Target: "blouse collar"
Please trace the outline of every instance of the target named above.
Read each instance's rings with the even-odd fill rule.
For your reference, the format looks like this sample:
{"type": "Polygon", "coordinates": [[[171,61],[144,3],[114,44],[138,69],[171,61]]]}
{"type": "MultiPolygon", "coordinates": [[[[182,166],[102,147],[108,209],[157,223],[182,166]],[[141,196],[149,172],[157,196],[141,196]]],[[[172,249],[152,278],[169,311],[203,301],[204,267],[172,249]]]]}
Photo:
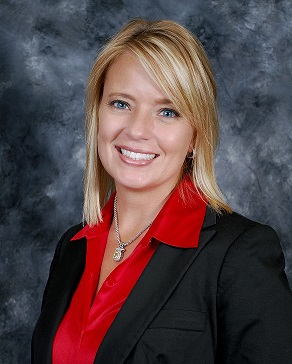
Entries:
{"type": "MultiPolygon", "coordinates": [[[[200,233],[206,212],[206,203],[195,189],[193,184],[189,178],[185,178],[173,191],[168,199],[158,214],[151,226],[151,236],[162,243],[172,246],[182,248],[192,248],[197,247],[200,233]]],[[[115,193],[113,193],[109,200],[102,210],[103,221],[92,227],[86,225],[70,240],[77,240],[85,237],[88,239],[95,238],[108,231],[112,220],[113,212],[113,204],[115,193]]]]}

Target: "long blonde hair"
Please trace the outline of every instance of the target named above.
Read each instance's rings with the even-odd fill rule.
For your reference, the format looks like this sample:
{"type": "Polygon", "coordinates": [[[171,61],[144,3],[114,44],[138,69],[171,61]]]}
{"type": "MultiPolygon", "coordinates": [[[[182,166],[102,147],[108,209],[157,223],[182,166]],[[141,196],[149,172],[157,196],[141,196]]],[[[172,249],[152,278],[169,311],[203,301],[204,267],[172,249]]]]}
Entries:
{"type": "Polygon", "coordinates": [[[176,22],[168,20],[152,21],[141,19],[134,19],[125,25],[105,46],[101,51],[93,67],[88,81],[87,92],[86,125],[86,163],[84,197],[84,219],[89,225],[93,225],[102,220],[101,211],[109,196],[114,190],[114,182],[101,163],[98,153],[97,141],[98,131],[98,113],[106,73],[113,62],[121,55],[127,51],[132,51],[138,58],[145,69],[167,95],[178,109],[192,124],[194,132],[194,146],[191,158],[186,158],[182,171],[182,179],[187,173],[192,179],[195,187],[203,196],[214,210],[219,213],[223,210],[231,211],[217,185],[214,173],[214,156],[218,141],[218,124],[216,104],[216,85],[209,61],[199,41],[188,31],[176,22]]]}

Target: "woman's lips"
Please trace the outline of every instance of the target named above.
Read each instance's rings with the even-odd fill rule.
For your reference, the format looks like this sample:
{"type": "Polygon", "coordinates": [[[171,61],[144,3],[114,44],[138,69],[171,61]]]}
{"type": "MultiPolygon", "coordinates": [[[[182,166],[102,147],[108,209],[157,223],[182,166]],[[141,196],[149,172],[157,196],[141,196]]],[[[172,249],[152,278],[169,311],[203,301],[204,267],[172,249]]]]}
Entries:
{"type": "Polygon", "coordinates": [[[138,162],[147,162],[152,160],[158,156],[158,154],[152,153],[139,152],[123,148],[119,147],[117,147],[117,149],[122,156],[128,158],[126,159],[138,162]]]}
{"type": "Polygon", "coordinates": [[[136,160],[150,160],[155,158],[155,154],[150,154],[135,152],[120,148],[120,150],[121,154],[131,159],[136,160]]]}
{"type": "Polygon", "coordinates": [[[155,158],[159,156],[159,154],[151,153],[146,153],[141,151],[137,151],[126,149],[127,148],[116,147],[121,157],[127,164],[136,165],[145,165],[152,162],[155,158]]]}

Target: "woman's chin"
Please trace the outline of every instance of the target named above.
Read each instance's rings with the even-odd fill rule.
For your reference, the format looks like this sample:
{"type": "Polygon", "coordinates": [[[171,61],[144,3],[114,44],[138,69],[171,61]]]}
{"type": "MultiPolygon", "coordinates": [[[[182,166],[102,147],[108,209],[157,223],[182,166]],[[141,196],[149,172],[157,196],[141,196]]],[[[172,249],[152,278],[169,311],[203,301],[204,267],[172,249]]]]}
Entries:
{"type": "Polygon", "coordinates": [[[143,176],[143,178],[139,178],[135,179],[132,175],[130,178],[125,178],[121,179],[121,178],[115,180],[115,184],[117,189],[124,189],[130,191],[144,192],[148,192],[155,191],[156,195],[158,191],[162,194],[167,194],[172,191],[172,190],[176,184],[177,179],[173,178],[162,180],[162,178],[149,178],[149,176],[143,176]]]}
{"type": "Polygon", "coordinates": [[[132,179],[130,180],[115,180],[115,184],[117,188],[121,188],[129,190],[134,190],[141,191],[151,189],[151,185],[152,187],[154,186],[150,183],[148,183],[144,180],[145,181],[141,181],[132,179]]]}

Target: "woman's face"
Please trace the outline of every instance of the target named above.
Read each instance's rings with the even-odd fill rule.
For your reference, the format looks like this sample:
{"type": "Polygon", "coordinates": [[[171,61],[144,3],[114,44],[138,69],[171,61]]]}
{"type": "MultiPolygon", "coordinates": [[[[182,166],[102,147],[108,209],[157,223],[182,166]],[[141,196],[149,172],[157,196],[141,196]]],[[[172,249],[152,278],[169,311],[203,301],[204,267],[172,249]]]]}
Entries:
{"type": "Polygon", "coordinates": [[[118,58],[111,66],[106,75],[103,93],[99,110],[98,152],[102,163],[107,172],[114,178],[117,188],[121,187],[133,190],[145,191],[159,188],[162,193],[169,193],[177,183],[187,152],[192,146],[193,129],[189,122],[176,109],[165,93],[161,89],[149,76],[135,55],[131,52],[127,52],[118,58]]]}

